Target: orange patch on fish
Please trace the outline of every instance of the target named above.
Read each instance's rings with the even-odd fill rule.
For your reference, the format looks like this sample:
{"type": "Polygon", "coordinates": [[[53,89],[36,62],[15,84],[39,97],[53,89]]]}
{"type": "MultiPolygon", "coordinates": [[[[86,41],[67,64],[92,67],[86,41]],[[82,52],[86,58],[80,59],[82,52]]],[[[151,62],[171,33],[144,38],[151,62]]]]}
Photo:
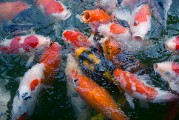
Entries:
{"type": "Polygon", "coordinates": [[[143,5],[141,9],[135,14],[134,23],[135,27],[136,26],[141,23],[144,22],[148,21],[147,20],[147,17],[150,16],[151,16],[151,12],[148,4],[144,5],[143,5]]]}
{"type": "Polygon", "coordinates": [[[110,60],[111,60],[117,55],[123,52],[123,48],[122,44],[119,43],[119,42],[112,39],[109,39],[104,42],[103,49],[105,56],[106,57],[110,60]]]}
{"type": "Polygon", "coordinates": [[[83,21],[87,23],[94,22],[106,23],[111,21],[112,19],[112,17],[108,15],[105,11],[98,9],[94,9],[96,10],[88,10],[84,11],[82,19],[83,19],[83,21]]]}
{"type": "Polygon", "coordinates": [[[176,50],[179,50],[179,36],[177,36],[174,42],[175,42],[176,46],[176,50]]]}
{"type": "Polygon", "coordinates": [[[31,91],[35,90],[35,89],[39,84],[39,80],[37,79],[35,79],[30,83],[30,87],[31,91]]]}
{"type": "Polygon", "coordinates": [[[126,120],[128,119],[126,115],[120,110],[115,102],[111,97],[109,93],[103,88],[101,87],[90,79],[83,75],[75,73],[73,76],[77,81],[75,82],[77,85],[76,89],[77,91],[84,100],[91,106],[96,109],[96,110],[104,115],[108,118],[112,119],[113,120],[126,120]]]}
{"type": "Polygon", "coordinates": [[[122,26],[123,25],[112,23],[114,24],[111,24],[110,28],[110,32],[114,34],[121,34],[126,32],[127,30],[128,29],[122,26]]]}
{"type": "Polygon", "coordinates": [[[54,43],[47,49],[46,49],[41,58],[40,62],[44,64],[45,68],[45,72],[44,73],[46,78],[54,77],[53,76],[53,74],[56,73],[59,67],[61,58],[61,46],[56,42],[54,43]]]}
{"type": "Polygon", "coordinates": [[[136,92],[146,96],[148,100],[153,100],[158,94],[158,92],[152,87],[150,87],[146,85],[142,82],[133,74],[129,72],[121,70],[122,69],[115,69],[114,74],[118,82],[119,80],[120,82],[120,84],[124,84],[125,86],[125,88],[124,89],[131,92],[129,93],[132,94],[134,93],[132,92],[136,92]],[[135,87],[135,91],[134,89],[135,87]]]}
{"type": "Polygon", "coordinates": [[[60,13],[64,11],[64,8],[60,2],[54,1],[52,1],[47,4],[46,5],[44,8],[45,14],[49,15],[57,13],[60,13]]]}

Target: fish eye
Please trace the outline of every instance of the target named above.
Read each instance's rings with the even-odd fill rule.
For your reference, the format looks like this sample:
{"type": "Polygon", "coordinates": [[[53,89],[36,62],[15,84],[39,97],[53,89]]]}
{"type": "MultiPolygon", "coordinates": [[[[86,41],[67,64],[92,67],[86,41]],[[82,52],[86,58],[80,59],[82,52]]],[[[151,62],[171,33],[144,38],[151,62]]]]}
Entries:
{"type": "Polygon", "coordinates": [[[139,23],[136,19],[134,22],[134,26],[137,26],[139,23]]]}
{"type": "Polygon", "coordinates": [[[78,40],[81,41],[85,40],[84,39],[82,36],[78,36],[78,40]]]}
{"type": "Polygon", "coordinates": [[[31,97],[27,92],[23,94],[22,97],[23,100],[27,100],[31,98],[31,97]]]}
{"type": "Polygon", "coordinates": [[[172,74],[169,72],[165,72],[165,76],[166,75],[168,76],[172,74]]]}
{"type": "Polygon", "coordinates": [[[73,81],[76,85],[76,83],[78,80],[79,79],[74,79],[73,81]]]}

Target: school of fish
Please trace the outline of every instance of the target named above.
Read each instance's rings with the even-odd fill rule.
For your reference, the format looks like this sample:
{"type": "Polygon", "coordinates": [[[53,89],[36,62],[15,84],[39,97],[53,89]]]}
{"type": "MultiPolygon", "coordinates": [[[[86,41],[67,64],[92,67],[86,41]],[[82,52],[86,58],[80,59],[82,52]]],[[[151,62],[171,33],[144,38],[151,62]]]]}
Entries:
{"type": "MultiPolygon", "coordinates": [[[[169,5],[164,10],[164,16],[159,16],[154,8],[157,2],[153,0],[146,0],[142,1],[138,0],[124,0],[120,3],[116,0],[97,0],[95,3],[96,9],[93,9],[82,11],[80,15],[76,14],[75,20],[76,19],[90,27],[91,31],[91,36],[89,37],[82,33],[79,28],[66,29],[62,32],[61,37],[68,49],[66,64],[64,71],[67,78],[67,94],[75,110],[75,117],[79,120],[87,120],[89,117],[88,113],[90,107],[104,116],[104,118],[115,120],[128,120],[130,118],[117,103],[106,89],[97,83],[105,80],[116,86],[119,91],[123,93],[131,108],[135,110],[135,104],[134,100],[138,99],[140,103],[164,103],[175,102],[179,100],[179,62],[173,61],[165,61],[153,64],[153,66],[149,67],[137,59],[133,52],[136,52],[142,48],[147,40],[149,32],[151,31],[153,16],[166,27],[167,15],[173,0],[165,1],[163,6],[169,5]],[[159,74],[161,78],[167,82],[170,88],[169,90],[163,90],[160,88],[147,83],[145,79],[150,77],[148,74],[149,70],[153,71],[157,74],[159,74]],[[99,39],[98,40],[94,39],[96,35],[99,39]]],[[[58,41],[39,33],[27,33],[16,35],[10,39],[5,39],[0,41],[0,53],[8,55],[14,54],[29,57],[26,63],[26,67],[31,67],[24,74],[20,81],[19,86],[13,100],[11,114],[9,119],[14,120],[26,120],[32,115],[37,103],[39,94],[49,82],[53,82],[54,77],[59,71],[63,60],[62,58],[63,48],[58,41]],[[34,59],[38,59],[37,63],[33,65],[34,59]]],[[[34,0],[35,5],[39,11],[43,13],[45,17],[50,18],[55,24],[54,28],[58,28],[57,23],[68,21],[73,14],[71,10],[61,0],[34,0]]],[[[32,7],[31,5],[20,0],[13,2],[4,2],[0,3],[0,24],[3,26],[7,20],[10,24],[14,18],[32,7]]],[[[164,46],[167,51],[177,55],[179,50],[179,33],[178,36],[167,38],[164,46]]],[[[6,119],[0,115],[0,119],[6,119]]]]}

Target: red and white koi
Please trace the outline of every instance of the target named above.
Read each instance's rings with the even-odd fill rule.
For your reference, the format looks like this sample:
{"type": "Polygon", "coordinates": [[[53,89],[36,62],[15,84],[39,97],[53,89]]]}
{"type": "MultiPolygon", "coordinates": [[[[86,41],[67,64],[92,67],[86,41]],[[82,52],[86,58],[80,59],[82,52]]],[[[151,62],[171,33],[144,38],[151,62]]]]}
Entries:
{"type": "Polygon", "coordinates": [[[88,39],[88,37],[84,35],[84,34],[77,30],[65,30],[62,35],[62,39],[63,39],[65,43],[69,43],[73,45],[75,47],[87,47],[94,46],[95,45],[93,41],[90,39],[88,39]]]}
{"type": "Polygon", "coordinates": [[[16,95],[13,101],[13,106],[11,119],[14,120],[28,119],[26,117],[32,114],[34,109],[37,98],[37,96],[42,88],[42,82],[44,78],[44,73],[45,67],[43,63],[39,63],[32,67],[31,69],[27,71],[22,79],[20,84],[16,95]]]}
{"type": "Polygon", "coordinates": [[[71,12],[68,10],[67,9],[60,1],[52,0],[36,0],[37,4],[37,6],[41,9],[43,13],[49,16],[51,16],[57,20],[57,21],[64,20],[68,19],[71,15],[71,12]]]}
{"type": "Polygon", "coordinates": [[[135,40],[142,40],[146,37],[145,36],[151,28],[151,13],[150,8],[148,4],[143,4],[139,6],[134,9],[132,16],[132,20],[130,24],[130,26],[132,34],[132,38],[135,40]]]}
{"type": "Polygon", "coordinates": [[[33,60],[35,56],[35,54],[39,53],[43,51],[48,47],[49,47],[51,42],[50,38],[39,35],[28,35],[24,36],[18,36],[11,39],[6,39],[0,42],[0,52],[3,53],[9,53],[22,54],[22,55],[24,54],[29,56],[30,57],[27,63],[28,64],[30,64],[33,60]]]}
{"type": "Polygon", "coordinates": [[[160,103],[170,101],[177,98],[177,96],[173,94],[168,91],[163,91],[158,88],[150,86],[141,81],[138,76],[136,76],[133,74],[129,72],[121,70],[122,69],[115,69],[113,73],[114,76],[116,80],[116,84],[119,84],[121,88],[125,91],[126,98],[128,101],[131,107],[134,108],[133,97],[143,101],[151,102],[156,103],[160,103]]]}
{"type": "Polygon", "coordinates": [[[173,37],[167,40],[165,44],[166,48],[169,50],[174,52],[175,51],[179,50],[179,36],[174,36],[176,37],[173,37]]]}
{"type": "Polygon", "coordinates": [[[127,120],[128,118],[118,107],[114,100],[112,99],[110,95],[105,89],[101,87],[90,79],[83,75],[81,72],[77,63],[71,63],[71,65],[66,68],[65,72],[68,78],[69,81],[70,79],[73,83],[75,87],[75,89],[82,98],[84,100],[92,107],[97,110],[97,111],[101,113],[108,118],[115,120],[127,120]]]}
{"type": "Polygon", "coordinates": [[[21,12],[29,8],[31,8],[29,7],[31,6],[26,3],[20,1],[17,1],[13,2],[4,2],[0,3],[0,21],[10,20],[14,18],[16,16],[21,12]]]}
{"type": "Polygon", "coordinates": [[[130,32],[128,28],[122,26],[122,25],[114,23],[109,23],[107,24],[101,24],[98,28],[98,32],[106,37],[111,37],[116,40],[123,40],[121,41],[127,40],[131,40],[131,36],[130,32]]]}
{"type": "Polygon", "coordinates": [[[155,63],[154,66],[154,70],[158,73],[159,73],[162,78],[168,82],[170,87],[172,90],[177,92],[178,94],[179,92],[179,63],[173,62],[163,62],[161,63],[155,63]]]}
{"type": "Polygon", "coordinates": [[[35,65],[30,69],[26,72],[22,79],[18,89],[17,92],[17,94],[14,99],[13,102],[12,117],[11,115],[12,120],[22,120],[27,119],[27,117],[33,113],[33,110],[35,106],[36,100],[37,102],[37,97],[41,89],[43,88],[41,84],[45,82],[44,78],[45,79],[47,80],[51,74],[53,74],[59,66],[60,60],[60,55],[59,53],[61,49],[61,46],[57,43],[53,43],[44,53],[44,55],[42,55],[41,62],[35,65]],[[48,52],[48,56],[47,54],[48,52]]]}

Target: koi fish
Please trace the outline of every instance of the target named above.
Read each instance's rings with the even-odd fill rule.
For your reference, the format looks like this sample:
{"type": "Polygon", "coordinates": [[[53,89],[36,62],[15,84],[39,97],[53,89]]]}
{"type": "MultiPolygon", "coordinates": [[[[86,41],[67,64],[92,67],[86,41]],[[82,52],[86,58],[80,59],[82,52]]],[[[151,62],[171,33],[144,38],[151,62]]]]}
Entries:
{"type": "Polygon", "coordinates": [[[138,99],[144,101],[155,103],[160,103],[170,101],[177,98],[177,96],[168,91],[163,91],[158,88],[150,86],[141,81],[138,77],[131,73],[117,68],[117,69],[114,70],[113,74],[116,79],[116,84],[119,84],[121,88],[125,91],[126,98],[128,101],[131,107],[134,108],[133,97],[138,99]]]}
{"type": "Polygon", "coordinates": [[[59,70],[60,65],[61,61],[61,51],[62,47],[56,42],[54,42],[50,47],[45,50],[41,57],[40,62],[41,63],[43,63],[45,67],[44,76],[45,74],[45,80],[47,81],[51,80],[54,76],[59,70]]]}
{"type": "Polygon", "coordinates": [[[78,65],[78,64],[74,58],[71,54],[68,54],[67,57],[67,63],[66,67],[65,72],[66,75],[68,80],[67,81],[67,93],[71,101],[71,103],[74,107],[74,110],[76,114],[77,120],[87,120],[88,116],[88,107],[85,101],[81,98],[79,94],[75,89],[76,86],[75,86],[73,82],[70,78],[71,76],[70,72],[72,71],[69,71],[74,69],[79,71],[78,72],[79,74],[83,74],[82,73],[78,65]]]}
{"type": "Polygon", "coordinates": [[[62,39],[63,39],[65,43],[69,43],[73,45],[75,47],[87,47],[94,46],[94,45],[93,41],[89,41],[91,40],[87,38],[84,34],[77,30],[65,30],[62,35],[62,39]]]}
{"type": "Polygon", "coordinates": [[[35,106],[36,100],[37,102],[37,97],[43,87],[42,84],[43,83],[54,73],[57,72],[56,70],[58,66],[59,68],[59,62],[60,54],[59,54],[61,47],[58,43],[55,42],[45,51],[41,58],[40,63],[38,63],[26,72],[22,79],[18,89],[17,92],[17,93],[13,101],[12,118],[12,120],[20,120],[25,119],[33,113],[33,110],[35,106]]]}
{"type": "Polygon", "coordinates": [[[67,66],[66,70],[66,74],[69,79],[67,80],[71,80],[73,83],[75,87],[75,89],[82,98],[84,100],[93,108],[97,110],[97,111],[101,113],[108,118],[109,118],[113,120],[127,120],[128,118],[124,113],[124,112],[120,110],[115,102],[111,97],[109,93],[103,88],[101,87],[90,79],[85,76],[80,72],[79,67],[76,66],[79,64],[71,64],[71,66],[67,66]]]}
{"type": "Polygon", "coordinates": [[[116,9],[117,5],[118,5],[118,1],[116,0],[111,0],[113,1],[109,0],[98,0],[97,5],[98,6],[101,8],[102,8],[107,11],[110,12],[111,12],[116,9]]]}
{"type": "Polygon", "coordinates": [[[131,40],[131,36],[130,32],[128,28],[122,26],[122,25],[114,23],[109,23],[107,24],[101,24],[98,28],[98,32],[106,37],[111,37],[116,40],[123,40],[121,41],[127,40],[131,40]]]}
{"type": "Polygon", "coordinates": [[[176,37],[173,37],[167,40],[165,45],[167,49],[171,51],[175,51],[179,50],[179,36],[174,36],[176,37]]]}
{"type": "Polygon", "coordinates": [[[133,19],[132,20],[130,26],[132,34],[133,39],[136,40],[142,40],[146,37],[145,36],[151,28],[151,13],[150,8],[148,4],[143,4],[134,9],[132,16],[133,19]]]}
{"type": "Polygon", "coordinates": [[[32,68],[27,71],[22,79],[18,89],[17,92],[17,93],[13,101],[12,115],[11,118],[13,120],[22,120],[27,119],[27,116],[31,115],[33,112],[35,106],[36,100],[37,102],[37,97],[39,93],[42,88],[42,82],[44,78],[44,73],[45,67],[43,63],[39,63],[35,65],[32,68]]]}
{"type": "Polygon", "coordinates": [[[102,23],[106,23],[112,20],[112,17],[108,15],[105,11],[98,9],[94,9],[96,10],[87,10],[83,12],[82,20],[86,23],[97,22],[102,23]]]}
{"type": "Polygon", "coordinates": [[[52,0],[36,0],[37,6],[41,9],[43,13],[49,16],[51,16],[57,20],[57,21],[64,20],[68,19],[71,15],[71,12],[68,10],[67,9],[60,1],[52,0]]]}
{"type": "Polygon", "coordinates": [[[31,7],[26,3],[20,1],[16,1],[14,2],[6,2],[0,3],[0,21],[4,21],[13,19],[13,18],[19,14],[21,12],[31,7]]]}
{"type": "Polygon", "coordinates": [[[22,55],[24,54],[29,56],[29,61],[28,59],[27,65],[29,65],[33,60],[35,56],[35,54],[39,53],[45,50],[45,48],[49,47],[50,46],[50,42],[51,42],[50,38],[39,35],[28,35],[24,36],[18,36],[11,39],[6,39],[0,42],[0,52],[3,53],[9,53],[22,54],[22,55]]]}
{"type": "Polygon", "coordinates": [[[159,73],[162,78],[168,82],[170,87],[172,90],[177,92],[178,94],[179,92],[179,63],[173,62],[164,62],[160,63],[156,63],[152,66],[154,66],[154,70],[158,73],[159,73]]]}

